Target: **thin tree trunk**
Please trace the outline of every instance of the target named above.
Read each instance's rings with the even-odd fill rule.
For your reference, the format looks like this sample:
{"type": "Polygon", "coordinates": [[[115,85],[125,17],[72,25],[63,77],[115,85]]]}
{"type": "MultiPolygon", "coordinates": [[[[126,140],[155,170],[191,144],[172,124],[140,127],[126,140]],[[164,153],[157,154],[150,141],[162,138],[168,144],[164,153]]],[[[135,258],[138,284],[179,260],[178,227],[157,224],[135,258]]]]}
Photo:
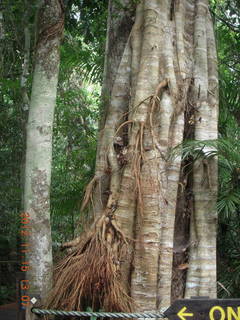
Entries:
{"type": "MultiPolygon", "coordinates": [[[[50,216],[50,194],[51,172],[52,148],[52,133],[54,110],[56,99],[59,63],[59,49],[61,37],[63,29],[64,19],[63,5],[61,1],[55,0],[43,0],[39,13],[38,40],[36,50],[36,60],[34,70],[30,107],[27,128],[27,142],[24,195],[24,210],[29,216],[31,227],[31,234],[29,237],[30,246],[27,255],[27,260],[30,265],[30,269],[26,272],[26,277],[29,281],[30,287],[28,294],[32,297],[36,294],[43,301],[51,288],[52,280],[52,252],[51,239],[50,216]]],[[[26,315],[26,320],[35,319],[35,317],[28,308],[26,315]]]]}

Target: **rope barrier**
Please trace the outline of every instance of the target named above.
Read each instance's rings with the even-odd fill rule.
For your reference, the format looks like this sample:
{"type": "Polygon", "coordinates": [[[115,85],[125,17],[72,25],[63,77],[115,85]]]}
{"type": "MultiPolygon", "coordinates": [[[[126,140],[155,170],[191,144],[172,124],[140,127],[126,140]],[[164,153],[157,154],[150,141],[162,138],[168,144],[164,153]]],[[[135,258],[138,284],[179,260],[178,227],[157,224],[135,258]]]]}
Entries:
{"type": "Polygon", "coordinates": [[[52,315],[69,316],[90,317],[97,317],[118,318],[126,318],[130,319],[135,318],[166,318],[166,316],[162,313],[144,312],[146,313],[122,313],[102,312],[89,312],[71,311],[51,310],[42,309],[36,308],[32,308],[31,311],[36,314],[41,315],[52,315]]]}

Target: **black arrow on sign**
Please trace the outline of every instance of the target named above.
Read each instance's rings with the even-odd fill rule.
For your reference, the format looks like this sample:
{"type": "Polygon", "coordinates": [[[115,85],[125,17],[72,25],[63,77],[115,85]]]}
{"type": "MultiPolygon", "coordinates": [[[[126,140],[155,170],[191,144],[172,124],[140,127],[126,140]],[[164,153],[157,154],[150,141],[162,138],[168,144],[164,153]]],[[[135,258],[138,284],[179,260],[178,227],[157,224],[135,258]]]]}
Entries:
{"type": "Polygon", "coordinates": [[[240,320],[240,299],[212,299],[202,298],[198,298],[190,299],[180,299],[175,301],[164,313],[167,318],[171,320],[233,320],[240,320]]]}

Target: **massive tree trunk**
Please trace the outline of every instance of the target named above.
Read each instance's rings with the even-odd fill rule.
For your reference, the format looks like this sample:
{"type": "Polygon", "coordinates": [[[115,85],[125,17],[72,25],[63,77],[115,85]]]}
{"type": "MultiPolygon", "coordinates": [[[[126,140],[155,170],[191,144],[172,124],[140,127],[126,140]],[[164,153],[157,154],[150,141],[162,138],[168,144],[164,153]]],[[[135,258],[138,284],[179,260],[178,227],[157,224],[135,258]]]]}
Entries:
{"type": "Polygon", "coordinates": [[[94,206],[96,219],[88,233],[65,246],[73,246],[73,252],[59,264],[51,306],[59,308],[69,308],[80,309],[90,305],[95,309],[102,307],[109,310],[154,310],[169,306],[172,298],[194,295],[207,295],[213,297],[216,293],[216,219],[215,208],[217,180],[216,158],[207,163],[201,160],[193,165],[192,173],[187,175],[181,162],[181,156],[171,157],[171,150],[183,141],[189,128],[194,138],[200,140],[217,138],[217,116],[218,104],[215,42],[207,0],[185,0],[181,1],[157,0],[143,0],[137,4],[135,22],[126,43],[116,75],[108,86],[110,97],[99,141],[96,170],[95,176],[87,188],[83,208],[98,191],[99,206],[94,206]],[[185,269],[184,273],[189,267],[180,291],[172,271],[185,269]],[[186,207],[190,199],[183,194],[193,192],[191,209],[186,217],[186,207]],[[188,253],[184,260],[179,267],[176,256],[179,251],[188,253]],[[175,217],[181,222],[181,214],[188,227],[179,227],[175,222],[175,217]]]}
{"type": "MultiPolygon", "coordinates": [[[[26,278],[30,287],[25,293],[31,297],[36,296],[43,301],[51,288],[52,278],[52,254],[51,239],[50,216],[50,193],[51,171],[52,149],[52,134],[53,120],[58,78],[59,60],[59,50],[64,22],[64,14],[62,1],[57,0],[43,0],[41,4],[39,12],[38,39],[36,50],[35,63],[31,97],[29,114],[27,128],[27,145],[25,174],[24,205],[25,217],[29,219],[30,233],[24,242],[28,243],[27,257],[26,261],[27,267],[26,278]]],[[[26,320],[35,319],[28,307],[26,315],[26,320]]]]}

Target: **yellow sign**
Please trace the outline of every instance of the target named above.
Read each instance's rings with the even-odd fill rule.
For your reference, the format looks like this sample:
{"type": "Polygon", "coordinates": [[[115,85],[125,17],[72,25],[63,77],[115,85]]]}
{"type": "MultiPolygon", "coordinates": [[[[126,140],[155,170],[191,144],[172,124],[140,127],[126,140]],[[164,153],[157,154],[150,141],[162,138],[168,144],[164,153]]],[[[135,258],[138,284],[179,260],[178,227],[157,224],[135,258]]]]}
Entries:
{"type": "Polygon", "coordinates": [[[240,299],[210,299],[207,297],[193,297],[190,299],[179,299],[174,302],[164,313],[165,317],[171,320],[233,320],[240,320],[240,299]]]}
{"type": "MultiPolygon", "coordinates": [[[[240,307],[237,307],[237,311],[235,311],[233,307],[230,307],[224,308],[220,306],[214,306],[210,309],[209,314],[209,320],[240,320],[240,307]]],[[[184,306],[177,314],[180,320],[188,320],[185,318],[190,317],[194,317],[194,313],[190,313],[186,312],[187,308],[187,307],[184,306]]]]}
{"type": "Polygon", "coordinates": [[[186,317],[192,317],[195,315],[192,313],[186,313],[184,312],[188,309],[185,307],[183,307],[177,314],[180,319],[182,320],[186,320],[186,317]]]}
{"type": "Polygon", "coordinates": [[[215,306],[211,308],[209,314],[209,320],[216,320],[216,319],[223,320],[240,320],[240,307],[237,307],[237,312],[234,311],[233,307],[227,307],[226,310],[222,307],[220,306],[215,306]],[[219,319],[219,316],[221,316],[221,318],[219,319]]]}

